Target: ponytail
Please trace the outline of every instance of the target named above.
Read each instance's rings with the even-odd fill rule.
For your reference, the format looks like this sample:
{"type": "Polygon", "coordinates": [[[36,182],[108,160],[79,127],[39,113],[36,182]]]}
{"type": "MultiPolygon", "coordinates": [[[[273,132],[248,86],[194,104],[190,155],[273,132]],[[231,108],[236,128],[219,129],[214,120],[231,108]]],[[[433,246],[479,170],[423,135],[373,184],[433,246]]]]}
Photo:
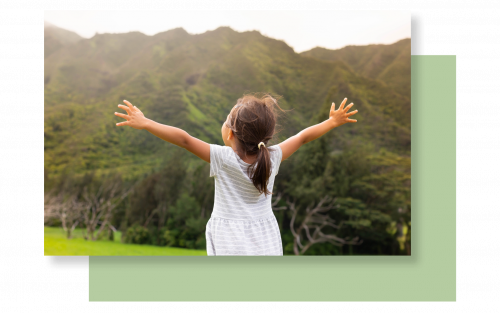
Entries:
{"type": "Polygon", "coordinates": [[[248,174],[252,181],[254,185],[262,195],[263,192],[266,196],[273,193],[267,189],[267,185],[271,174],[271,164],[270,153],[268,149],[262,141],[259,145],[259,149],[255,160],[248,169],[248,174]]]}

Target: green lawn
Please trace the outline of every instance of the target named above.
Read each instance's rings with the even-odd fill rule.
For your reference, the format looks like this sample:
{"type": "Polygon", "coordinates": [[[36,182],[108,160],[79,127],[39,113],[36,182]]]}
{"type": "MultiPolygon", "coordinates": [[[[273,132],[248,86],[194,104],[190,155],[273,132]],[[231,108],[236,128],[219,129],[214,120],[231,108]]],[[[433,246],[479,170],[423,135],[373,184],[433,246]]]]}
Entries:
{"type": "Polygon", "coordinates": [[[163,247],[148,245],[126,244],[120,242],[121,233],[115,233],[115,239],[113,242],[108,240],[92,241],[87,241],[83,239],[81,230],[75,230],[73,239],[66,239],[65,234],[62,228],[50,227],[44,227],[44,256],[55,255],[91,255],[95,256],[142,255],[207,255],[205,250],[195,250],[179,248],[163,247]]]}

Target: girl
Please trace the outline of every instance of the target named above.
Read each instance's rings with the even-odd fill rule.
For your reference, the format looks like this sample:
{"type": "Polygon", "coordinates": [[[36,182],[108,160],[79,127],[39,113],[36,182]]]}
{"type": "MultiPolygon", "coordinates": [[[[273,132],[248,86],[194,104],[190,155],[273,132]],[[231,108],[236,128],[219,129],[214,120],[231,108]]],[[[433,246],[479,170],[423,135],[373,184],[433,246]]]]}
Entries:
{"type": "Polygon", "coordinates": [[[213,211],[206,228],[207,255],[283,255],[282,243],[278,225],[271,206],[271,193],[280,163],[288,158],[302,145],[318,138],[334,128],[347,123],[358,122],[348,118],[357,113],[357,110],[347,113],[353,103],[344,108],[347,98],[345,98],[337,110],[332,102],[329,118],[323,122],[305,129],[296,135],[277,145],[267,147],[267,143],[272,139],[275,133],[276,117],[275,106],[281,109],[274,98],[269,95],[258,97],[251,95],[245,95],[237,101],[222,126],[221,132],[225,146],[209,144],[191,136],[183,130],[158,123],[145,117],[143,113],[129,102],[124,100],[125,105],[117,105],[126,111],[127,115],[115,112],[115,115],[128,120],[115,125],[120,126],[126,125],[138,129],[145,129],[156,136],[191,152],[203,160],[210,163],[210,176],[215,178],[215,198],[213,211]]]}

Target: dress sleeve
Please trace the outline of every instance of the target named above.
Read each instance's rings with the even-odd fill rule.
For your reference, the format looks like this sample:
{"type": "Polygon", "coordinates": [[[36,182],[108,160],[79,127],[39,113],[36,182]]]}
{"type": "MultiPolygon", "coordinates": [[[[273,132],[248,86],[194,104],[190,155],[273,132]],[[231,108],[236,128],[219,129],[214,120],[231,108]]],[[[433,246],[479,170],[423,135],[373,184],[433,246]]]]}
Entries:
{"type": "Polygon", "coordinates": [[[269,148],[272,148],[272,158],[275,164],[274,175],[277,175],[281,163],[282,157],[282,151],[279,145],[275,145],[269,148]]]}
{"type": "Polygon", "coordinates": [[[226,155],[224,147],[219,145],[214,144],[210,144],[210,177],[216,176],[225,163],[225,159],[226,155]]]}

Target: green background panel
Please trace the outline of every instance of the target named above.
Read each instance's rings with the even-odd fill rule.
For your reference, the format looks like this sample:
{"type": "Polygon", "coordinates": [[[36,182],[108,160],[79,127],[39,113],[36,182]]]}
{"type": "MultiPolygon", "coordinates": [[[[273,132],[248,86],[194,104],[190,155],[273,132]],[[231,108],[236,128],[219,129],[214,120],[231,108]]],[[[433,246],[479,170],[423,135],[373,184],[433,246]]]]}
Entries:
{"type": "Polygon", "coordinates": [[[168,257],[155,256],[147,257],[123,256],[115,257],[89,256],[89,301],[456,301],[456,56],[412,56],[412,256],[336,256],[232,257],[168,257]]]}

